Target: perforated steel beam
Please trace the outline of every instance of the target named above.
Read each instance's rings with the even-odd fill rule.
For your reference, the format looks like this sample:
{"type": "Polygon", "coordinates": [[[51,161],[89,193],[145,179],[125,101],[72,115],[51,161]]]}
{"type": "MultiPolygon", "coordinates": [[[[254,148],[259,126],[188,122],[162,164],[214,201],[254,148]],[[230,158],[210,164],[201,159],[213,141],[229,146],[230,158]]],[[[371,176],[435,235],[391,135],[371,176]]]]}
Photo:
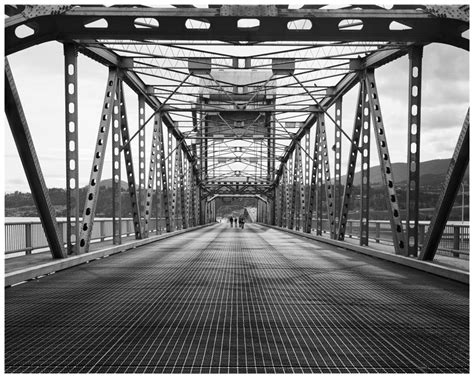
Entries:
{"type": "Polygon", "coordinates": [[[318,149],[317,162],[318,166],[317,175],[317,185],[316,210],[317,214],[316,219],[316,235],[322,235],[323,229],[323,164],[322,162],[323,158],[321,142],[321,134],[319,118],[319,113],[318,115],[318,128],[317,132],[318,144],[318,149]]]}
{"type": "Polygon", "coordinates": [[[306,134],[304,138],[304,147],[305,151],[304,162],[304,184],[303,188],[304,192],[304,210],[302,218],[302,228],[303,232],[306,232],[307,226],[307,222],[308,218],[307,215],[310,198],[310,167],[311,169],[310,160],[310,153],[311,149],[310,144],[310,131],[312,130],[307,130],[306,134]]]}
{"type": "Polygon", "coordinates": [[[282,189],[281,196],[281,207],[282,211],[281,218],[281,226],[284,227],[288,227],[287,220],[288,222],[288,171],[289,167],[287,165],[290,163],[286,163],[288,164],[284,166],[283,171],[282,179],[280,181],[281,191],[282,189]]]}
{"type": "Polygon", "coordinates": [[[334,189],[334,196],[333,200],[334,208],[334,234],[337,238],[338,232],[340,211],[341,205],[341,170],[342,140],[342,134],[340,128],[342,128],[342,97],[339,97],[335,103],[335,120],[338,127],[334,127],[335,132],[334,137],[334,189]]]}
{"type": "Polygon", "coordinates": [[[78,153],[79,149],[78,142],[78,94],[77,77],[78,79],[77,48],[71,44],[64,44],[64,54],[65,58],[64,62],[65,82],[65,123],[66,145],[66,234],[67,255],[76,254],[76,249],[79,238],[80,221],[79,194],[79,158],[78,153]]]}
{"type": "Polygon", "coordinates": [[[129,142],[130,138],[127,112],[122,80],[120,80],[120,127],[122,139],[122,148],[127,176],[128,189],[131,206],[134,230],[135,238],[140,239],[142,238],[141,211],[139,203],[139,199],[137,193],[135,175],[131,145],[129,142]]]}
{"type": "Polygon", "coordinates": [[[304,229],[305,211],[307,210],[307,206],[305,200],[305,192],[304,169],[304,164],[305,160],[303,158],[301,151],[302,147],[300,147],[299,152],[300,158],[299,156],[298,173],[298,188],[299,192],[297,195],[299,196],[298,203],[297,222],[296,226],[298,231],[304,229]]]}
{"type": "Polygon", "coordinates": [[[370,113],[366,87],[365,83],[363,83],[362,90],[362,98],[363,104],[362,115],[361,144],[361,184],[360,207],[360,225],[359,229],[360,231],[359,242],[361,246],[368,246],[369,238],[369,219],[370,174],[370,113]]]}
{"type": "Polygon", "coordinates": [[[411,49],[409,55],[409,93],[408,116],[408,141],[407,156],[408,180],[406,204],[407,211],[406,216],[407,244],[408,255],[415,257],[418,255],[419,206],[420,189],[420,151],[421,145],[420,141],[421,137],[421,102],[422,80],[422,58],[423,46],[416,46],[411,49]]]}
{"type": "Polygon", "coordinates": [[[56,216],[41,169],[32,138],[15,83],[11,69],[7,58],[5,58],[5,74],[4,78],[5,92],[5,111],[10,127],[30,188],[48,243],[53,258],[63,258],[68,255],[64,248],[62,237],[56,220],[56,216]]]}
{"type": "MultiPolygon", "coordinates": [[[[159,115],[155,116],[153,131],[151,139],[150,156],[149,161],[148,176],[146,188],[145,202],[144,215],[143,236],[148,237],[150,217],[151,217],[151,211],[153,199],[153,189],[155,178],[158,178],[156,171],[157,171],[157,162],[161,157],[163,151],[159,151],[159,142],[160,128],[159,115]]],[[[156,187],[158,189],[159,185],[158,183],[156,187]]]]}
{"type": "Polygon", "coordinates": [[[121,161],[120,157],[121,123],[121,86],[117,84],[116,97],[113,104],[112,127],[112,221],[113,225],[112,230],[113,240],[113,244],[121,244],[121,161]]]}
{"type": "MultiPolygon", "coordinates": [[[[146,129],[141,127],[144,125],[146,113],[145,112],[145,97],[139,93],[138,98],[138,129],[142,128],[139,132],[138,138],[139,144],[139,191],[138,189],[140,208],[141,214],[145,213],[144,212],[146,196],[146,164],[145,160],[146,129]]],[[[140,222],[144,222],[143,218],[140,222]]]]}
{"type": "MultiPolygon", "coordinates": [[[[7,55],[40,43],[60,38],[67,39],[134,39],[139,40],[156,38],[156,28],[137,28],[134,21],[138,18],[159,18],[159,39],[184,40],[267,41],[271,40],[290,41],[409,41],[422,43],[441,42],[468,49],[470,41],[462,37],[462,33],[470,27],[466,20],[450,15],[450,17],[437,17],[431,13],[420,11],[416,9],[388,9],[369,7],[362,11],[350,9],[282,9],[274,5],[252,6],[224,5],[218,8],[188,8],[184,9],[166,8],[100,7],[76,7],[60,12],[50,6],[50,10],[43,8],[40,14],[34,13],[39,7],[31,8],[28,14],[22,13],[7,18],[5,24],[5,50],[7,55]],[[288,29],[288,22],[297,19],[308,19],[313,25],[317,25],[317,34],[313,26],[306,30],[299,30],[295,33],[288,29]],[[26,23],[34,23],[36,33],[24,38],[19,38],[15,33],[16,27],[26,23]],[[208,29],[188,29],[185,22],[189,19],[205,19],[209,25],[208,29]],[[241,28],[238,24],[239,19],[248,17],[259,18],[259,28],[241,28]],[[363,24],[363,28],[340,28],[340,22],[347,19],[357,19],[363,24]],[[88,26],[91,20],[104,19],[108,27],[97,28],[88,26]],[[401,30],[394,30],[389,26],[395,21],[408,27],[401,30]]],[[[418,5],[422,10],[425,5],[418,5]]]]}
{"type": "Polygon", "coordinates": [[[359,151],[359,144],[362,126],[363,98],[364,100],[363,91],[363,84],[361,81],[356,108],[356,112],[354,120],[353,132],[352,134],[347,167],[346,182],[345,182],[340,213],[340,219],[337,238],[342,241],[345,237],[346,227],[348,218],[349,208],[351,202],[354,178],[357,160],[357,156],[359,151]]]}
{"type": "Polygon", "coordinates": [[[318,182],[317,178],[319,173],[318,171],[319,161],[318,163],[319,153],[319,142],[320,136],[319,127],[317,124],[316,129],[314,143],[313,158],[311,180],[308,208],[306,216],[306,226],[305,233],[311,233],[312,228],[313,210],[316,204],[317,194],[317,186],[318,182]]]}
{"type": "Polygon", "coordinates": [[[379,156],[382,177],[382,181],[385,188],[387,206],[388,210],[388,217],[390,221],[395,252],[398,254],[406,255],[407,248],[401,220],[400,212],[398,204],[388,146],[386,138],[379,97],[377,89],[373,70],[366,70],[365,83],[369,100],[371,114],[377,148],[379,156]]]}
{"type": "Polygon", "coordinates": [[[179,182],[180,196],[180,203],[181,225],[180,229],[184,229],[188,228],[188,222],[186,216],[186,203],[185,188],[185,184],[183,168],[182,153],[181,146],[182,145],[178,144],[176,153],[177,155],[177,174],[179,182]]]}
{"type": "Polygon", "coordinates": [[[293,169],[291,199],[290,219],[289,226],[290,229],[293,229],[295,224],[295,217],[299,217],[299,212],[298,210],[299,206],[298,202],[299,198],[298,188],[299,172],[299,168],[301,164],[301,148],[299,145],[295,150],[294,154],[293,163],[293,169]]]}
{"type": "Polygon", "coordinates": [[[430,223],[425,239],[422,250],[419,256],[419,260],[432,261],[436,253],[452,208],[469,163],[469,126],[470,128],[469,110],[468,110],[449,166],[435,210],[435,214],[430,223]]]}
{"type": "Polygon", "coordinates": [[[98,197],[103,165],[105,158],[105,152],[107,143],[113,108],[113,103],[118,81],[117,69],[110,68],[104,98],[99,127],[95,148],[88,189],[84,207],[83,220],[80,234],[79,249],[79,254],[88,252],[92,232],[95,213],[98,197]]]}
{"type": "Polygon", "coordinates": [[[329,155],[327,143],[326,128],[325,124],[324,113],[319,113],[320,137],[321,156],[322,164],[322,174],[324,171],[323,181],[324,179],[325,194],[328,222],[329,231],[331,239],[334,239],[334,214],[333,195],[333,191],[331,181],[329,158],[329,155]]]}
{"type": "Polygon", "coordinates": [[[166,228],[166,232],[171,232],[172,228],[169,201],[169,186],[170,188],[168,177],[171,172],[167,170],[165,156],[164,136],[164,132],[162,124],[162,114],[158,113],[155,117],[155,122],[158,128],[158,156],[157,169],[160,169],[161,175],[161,179],[163,198],[163,203],[164,213],[166,228]]]}

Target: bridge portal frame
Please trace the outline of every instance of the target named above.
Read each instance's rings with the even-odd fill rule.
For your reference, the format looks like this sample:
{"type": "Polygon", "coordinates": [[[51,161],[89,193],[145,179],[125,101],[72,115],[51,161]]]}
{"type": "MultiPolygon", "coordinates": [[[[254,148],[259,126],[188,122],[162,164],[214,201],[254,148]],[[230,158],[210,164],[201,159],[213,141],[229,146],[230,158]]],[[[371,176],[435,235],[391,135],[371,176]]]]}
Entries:
{"type": "MultiPolygon", "coordinates": [[[[345,75],[333,89],[332,94],[316,104],[325,113],[328,108],[336,104],[336,124],[338,120],[337,110],[343,95],[359,81],[362,71],[368,93],[373,125],[383,132],[375,133],[386,188],[395,247],[398,253],[416,255],[418,248],[416,225],[418,221],[419,171],[422,45],[434,42],[440,42],[468,50],[468,41],[460,34],[468,28],[468,7],[462,6],[457,9],[447,7],[427,6],[421,12],[415,8],[387,10],[375,9],[360,11],[356,7],[340,10],[306,9],[292,10],[270,6],[241,6],[225,5],[207,9],[179,9],[115,8],[56,6],[6,6],[8,17],[5,24],[5,50],[7,55],[46,41],[55,39],[65,43],[65,67],[74,66],[74,75],[65,78],[66,87],[77,86],[75,51],[79,51],[109,66],[114,89],[121,87],[121,77],[140,97],[140,109],[144,109],[143,103],[147,102],[168,127],[168,186],[172,187],[172,176],[181,183],[173,188],[172,197],[180,198],[182,227],[185,227],[186,212],[183,192],[184,186],[181,156],[183,150],[192,171],[192,183],[196,182],[197,203],[202,202],[197,208],[201,222],[215,219],[215,203],[199,201],[208,195],[199,175],[197,160],[182,134],[167,111],[136,74],[127,70],[130,61],[90,43],[95,39],[151,38],[155,30],[137,28],[135,21],[138,17],[159,18],[161,36],[166,39],[185,39],[204,40],[217,35],[223,40],[263,41],[268,40],[313,40],[317,29],[319,41],[334,40],[349,41],[358,40],[369,41],[381,39],[399,43],[396,48],[377,52],[355,62],[354,71],[345,75]],[[410,186],[407,208],[408,240],[404,236],[390,170],[390,164],[373,73],[374,68],[409,53],[411,73],[417,67],[420,75],[410,75],[409,144],[417,147],[409,150],[410,186]],[[318,26],[307,31],[288,32],[288,22],[295,19],[306,19],[318,26]],[[250,11],[260,22],[259,30],[244,30],[238,27],[237,21],[248,16],[250,11]],[[211,26],[209,30],[191,31],[184,26],[188,19],[206,19],[211,26]],[[341,21],[356,18],[365,25],[358,30],[344,30],[340,26],[341,21]],[[17,36],[17,29],[24,25],[33,31],[31,35],[24,37],[17,36]],[[97,28],[88,26],[91,19],[103,19],[108,26],[97,28]],[[389,26],[393,21],[409,27],[395,31],[389,26]],[[172,137],[174,137],[178,152],[172,150],[172,137]],[[172,172],[172,152],[177,163],[172,172]],[[413,95],[414,88],[418,88],[418,96],[413,95]]],[[[84,213],[82,228],[78,236],[78,204],[70,198],[76,198],[78,187],[68,187],[68,228],[67,245],[70,254],[73,250],[74,233],[80,246],[76,253],[87,253],[97,198],[95,186],[99,184],[111,115],[105,98],[95,155],[84,213]]],[[[291,140],[267,193],[281,194],[280,220],[274,223],[283,223],[284,210],[295,206],[295,201],[289,205],[290,194],[296,200],[295,176],[291,193],[285,179],[285,165],[292,161],[296,172],[303,159],[297,157],[301,141],[315,123],[320,123],[321,112],[313,112],[291,140]],[[285,196],[288,202],[283,206],[285,196]]],[[[43,209],[42,218],[54,257],[65,257],[65,253],[57,245],[60,241],[54,228],[54,212],[49,205],[45,185],[41,181],[41,169],[35,164],[32,170],[25,169],[32,188],[40,192],[38,207],[43,209]]],[[[327,214],[333,238],[338,223],[331,220],[338,208],[336,198],[334,208],[329,201],[339,188],[337,181],[333,192],[330,187],[329,166],[326,166],[327,146],[320,143],[317,154],[319,169],[316,179],[320,184],[311,185],[310,203],[314,190],[319,189],[317,233],[322,229],[322,179],[325,172],[327,214]]],[[[66,113],[66,123],[75,122],[74,132],[67,136],[68,144],[77,146],[77,111],[66,113]]],[[[66,95],[67,108],[77,108],[77,91],[66,95]]],[[[170,214],[165,214],[167,231],[174,229],[174,205],[170,214]]],[[[77,180],[77,171],[70,164],[67,170],[68,181],[77,180]]],[[[450,199],[445,199],[437,214],[442,217],[449,206],[450,199]]],[[[448,174],[446,187],[452,188],[458,181],[448,174]]],[[[140,180],[144,167],[144,158],[140,152],[140,180]]],[[[75,161],[74,149],[70,149],[67,161],[75,161]]],[[[343,220],[344,203],[339,220],[339,239],[343,220]]],[[[134,180],[128,184],[132,201],[134,196],[131,189],[135,187],[134,180]]],[[[288,225],[293,225],[293,211],[286,219],[288,225]]],[[[10,110],[6,113],[12,126],[13,114],[10,110]]],[[[128,145],[122,129],[123,149],[128,145]]],[[[464,160],[466,147],[463,143],[460,148],[464,160]]],[[[145,127],[144,114],[140,119],[140,128],[145,127]]],[[[15,95],[8,93],[6,97],[7,104],[15,95]]],[[[311,217],[304,228],[311,229],[311,217]]],[[[12,107],[21,113],[21,104],[12,107]]],[[[430,234],[428,243],[437,243],[430,234]]],[[[29,155],[34,156],[34,148],[30,146],[29,155]]],[[[336,144],[336,155],[342,153],[336,144]]],[[[139,206],[134,214],[139,218],[139,206]]],[[[430,258],[423,251],[423,259],[430,258]]],[[[140,226],[135,236],[140,237],[140,226]]],[[[456,161],[460,151],[455,151],[456,161]]]]}

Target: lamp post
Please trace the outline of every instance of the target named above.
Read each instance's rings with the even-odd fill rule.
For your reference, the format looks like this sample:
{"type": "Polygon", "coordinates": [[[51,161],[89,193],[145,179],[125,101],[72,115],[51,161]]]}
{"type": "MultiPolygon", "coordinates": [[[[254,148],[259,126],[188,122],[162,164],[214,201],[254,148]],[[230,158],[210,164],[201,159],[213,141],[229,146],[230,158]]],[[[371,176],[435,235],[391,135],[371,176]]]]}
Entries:
{"type": "Polygon", "coordinates": [[[464,195],[465,191],[464,190],[464,185],[461,181],[462,195],[461,218],[461,222],[463,225],[464,221],[464,195]]]}

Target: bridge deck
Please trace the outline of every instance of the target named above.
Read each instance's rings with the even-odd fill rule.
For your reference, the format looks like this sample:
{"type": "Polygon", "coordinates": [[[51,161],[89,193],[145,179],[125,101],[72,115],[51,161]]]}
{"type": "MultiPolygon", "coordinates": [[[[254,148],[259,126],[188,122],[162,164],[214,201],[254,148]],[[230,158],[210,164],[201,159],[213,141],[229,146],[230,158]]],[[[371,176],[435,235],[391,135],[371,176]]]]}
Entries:
{"type": "Polygon", "coordinates": [[[331,247],[252,224],[244,230],[217,225],[63,271],[41,279],[5,289],[5,370],[10,373],[89,372],[183,372],[187,373],[208,372],[234,373],[253,372],[469,372],[469,303],[468,286],[381,260],[331,247]]]}

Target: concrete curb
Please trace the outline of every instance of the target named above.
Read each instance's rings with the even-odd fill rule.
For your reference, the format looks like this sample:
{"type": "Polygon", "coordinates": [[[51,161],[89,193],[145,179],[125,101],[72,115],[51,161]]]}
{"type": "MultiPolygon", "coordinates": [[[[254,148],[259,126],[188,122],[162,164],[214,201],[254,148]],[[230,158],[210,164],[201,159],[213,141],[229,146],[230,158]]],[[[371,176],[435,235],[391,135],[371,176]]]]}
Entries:
{"type": "Polygon", "coordinates": [[[373,248],[354,245],[340,241],[328,239],[276,226],[259,223],[260,225],[299,236],[307,238],[352,251],[393,262],[416,269],[447,278],[466,284],[469,284],[469,272],[467,272],[457,269],[440,266],[436,264],[402,256],[391,254],[373,249],[373,248]]]}
{"type": "Polygon", "coordinates": [[[48,263],[12,272],[5,274],[5,281],[4,286],[7,287],[24,281],[33,279],[81,264],[107,256],[123,252],[132,249],[164,239],[180,235],[181,234],[207,227],[214,223],[204,225],[155,236],[144,239],[131,241],[123,244],[105,248],[100,250],[91,252],[81,255],[69,257],[65,259],[55,260],[48,263]]]}

